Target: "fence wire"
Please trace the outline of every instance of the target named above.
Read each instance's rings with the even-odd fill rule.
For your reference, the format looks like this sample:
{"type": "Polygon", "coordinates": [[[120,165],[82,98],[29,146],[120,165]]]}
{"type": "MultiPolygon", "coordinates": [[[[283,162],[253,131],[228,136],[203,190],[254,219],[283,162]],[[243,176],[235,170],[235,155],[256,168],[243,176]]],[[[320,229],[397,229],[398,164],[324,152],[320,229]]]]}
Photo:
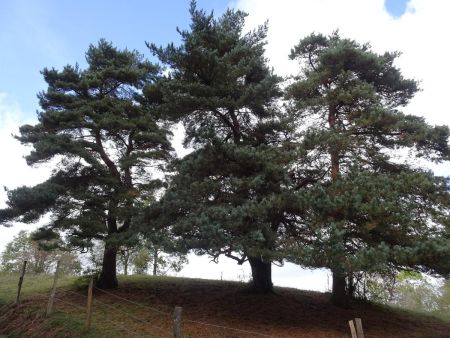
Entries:
{"type": "MultiPolygon", "coordinates": [[[[172,334],[162,327],[154,324],[144,319],[138,317],[112,305],[93,297],[93,303],[109,309],[117,314],[120,314],[130,319],[143,325],[145,329],[156,330],[165,336],[172,336],[172,334]]],[[[195,324],[197,325],[240,333],[254,337],[265,337],[276,338],[276,336],[255,331],[242,329],[238,328],[185,318],[183,318],[181,322],[195,324]]],[[[94,286],[94,289],[121,301],[149,310],[156,314],[164,316],[164,318],[169,319],[168,323],[170,324],[172,319],[172,313],[167,312],[148,305],[144,304],[125,298],[114,293],[94,286]]],[[[86,311],[85,307],[78,305],[64,298],[66,295],[75,295],[85,300],[87,299],[87,295],[66,289],[57,289],[54,300],[70,306],[84,313],[86,311]]],[[[121,325],[118,328],[118,323],[103,316],[101,321],[113,324],[114,327],[136,336],[137,333],[121,325]]],[[[49,295],[37,292],[32,292],[34,293],[26,296],[29,297],[41,296],[48,300],[49,295]]],[[[58,310],[70,315],[73,314],[65,309],[61,310],[58,306],[58,310]]],[[[9,304],[5,304],[0,309],[1,310],[9,304]]],[[[13,329],[14,333],[21,327],[13,329]]],[[[0,287],[0,292],[4,290],[0,287]]],[[[22,328],[26,326],[25,324],[22,328]]]]}
{"type": "Polygon", "coordinates": [[[145,308],[146,308],[156,313],[157,313],[168,316],[172,316],[172,314],[170,313],[159,310],[147,305],[135,302],[125,298],[117,295],[111,292],[95,287],[93,288],[104,293],[126,302],[145,308]]]}
{"type": "Polygon", "coordinates": [[[99,301],[98,299],[94,299],[94,303],[102,304],[102,305],[107,307],[115,311],[125,315],[130,318],[152,328],[154,328],[161,332],[170,336],[170,332],[168,333],[167,331],[160,327],[153,324],[151,324],[147,321],[130,314],[111,305],[104,302],[99,301]]]}

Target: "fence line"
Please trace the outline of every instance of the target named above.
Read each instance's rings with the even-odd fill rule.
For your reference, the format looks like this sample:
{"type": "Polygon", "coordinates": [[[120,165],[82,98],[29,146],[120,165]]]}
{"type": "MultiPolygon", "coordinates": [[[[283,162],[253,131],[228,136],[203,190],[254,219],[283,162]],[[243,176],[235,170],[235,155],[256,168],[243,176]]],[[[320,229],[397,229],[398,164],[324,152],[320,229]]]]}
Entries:
{"type": "Polygon", "coordinates": [[[156,309],[150,306],[135,302],[127,299],[123,297],[119,296],[115,294],[99,288],[94,286],[94,288],[104,293],[112,296],[127,302],[136,305],[141,306],[141,307],[149,309],[155,312],[163,315],[172,316],[172,314],[170,313],[159,310],[156,309]]]}
{"type": "MultiPolygon", "coordinates": [[[[204,322],[191,320],[189,319],[182,319],[182,321],[195,323],[201,325],[213,327],[230,330],[249,334],[258,335],[263,337],[278,338],[275,336],[269,335],[253,331],[235,328],[204,322]]],[[[94,286],[94,288],[100,291],[129,303],[143,307],[164,315],[172,316],[172,314],[158,310],[157,310],[152,307],[139,303],[132,301],[107,291],[94,286]]],[[[97,301],[99,300],[94,300],[97,301]]]]}
{"type": "MultiPolygon", "coordinates": [[[[129,329],[128,329],[122,325],[120,325],[120,329],[122,329],[132,334],[132,336],[136,336],[137,335],[136,332],[129,329]]],[[[113,322],[113,321],[106,318],[104,318],[102,319],[108,323],[110,323],[117,326],[117,323],[113,322]]]]}
{"type": "Polygon", "coordinates": [[[22,271],[19,280],[18,285],[18,289],[15,303],[16,305],[19,304],[21,291],[24,278],[26,270],[27,263],[26,259],[23,263],[22,271]]]}
{"type": "MultiPolygon", "coordinates": [[[[243,333],[254,334],[265,337],[276,338],[276,336],[269,335],[253,331],[246,330],[229,327],[205,322],[196,321],[188,319],[182,319],[184,320],[182,321],[195,323],[201,325],[214,327],[218,328],[231,330],[241,332],[243,333]]],[[[172,316],[172,314],[158,310],[157,310],[152,307],[139,303],[132,301],[117,295],[111,292],[101,289],[97,287],[93,287],[96,289],[107,294],[127,302],[136,305],[143,307],[164,315],[172,316]]],[[[99,300],[94,300],[97,301],[99,300]]]]}
{"type": "MultiPolygon", "coordinates": [[[[109,304],[102,302],[97,299],[93,299],[94,303],[97,303],[124,315],[145,325],[151,329],[155,328],[156,329],[165,334],[171,335],[167,331],[160,327],[150,323],[144,320],[132,315],[109,304]]],[[[80,296],[82,299],[87,298],[87,296],[83,294],[69,290],[64,289],[60,289],[55,291],[58,296],[55,296],[54,299],[71,306],[81,311],[81,312],[85,312],[86,310],[84,307],[60,298],[62,293],[63,295],[68,293],[80,296]]],[[[35,292],[34,296],[35,295],[41,296],[44,298],[48,297],[48,295],[40,292],[35,292]]],[[[112,322],[103,316],[102,320],[106,320],[112,322]]],[[[136,303],[144,307],[147,307],[142,304],[136,303]]],[[[64,311],[63,312],[70,314],[70,312],[64,311]]]]}
{"type": "Polygon", "coordinates": [[[68,301],[62,299],[57,297],[55,297],[56,300],[61,301],[61,302],[72,306],[84,312],[85,308],[81,306],[68,301]]]}
{"type": "Polygon", "coordinates": [[[162,328],[153,324],[151,324],[147,321],[130,314],[111,305],[104,302],[99,301],[98,299],[94,299],[94,303],[98,303],[103,305],[116,311],[122,313],[131,318],[135,320],[151,327],[154,328],[158,329],[159,331],[164,333],[167,334],[167,332],[162,328]]]}
{"type": "Polygon", "coordinates": [[[275,336],[269,335],[253,331],[251,331],[240,329],[230,327],[214,324],[192,320],[186,319],[182,319],[184,320],[182,321],[195,323],[201,325],[214,327],[219,328],[236,331],[251,334],[255,334],[260,336],[274,338],[278,338],[275,336]]]}
{"type": "MultiPolygon", "coordinates": [[[[157,329],[165,334],[168,334],[168,332],[162,328],[153,324],[150,323],[150,322],[143,319],[137,317],[115,307],[107,303],[94,298],[92,302],[100,304],[115,311],[125,315],[152,328],[156,328],[157,329]]],[[[68,293],[80,296],[84,299],[88,297],[87,296],[83,294],[69,290],[60,290],[59,294],[60,292],[64,293],[64,294],[68,293]]],[[[85,310],[82,306],[77,306],[75,307],[79,308],[84,311],[85,310]]],[[[60,298],[55,298],[58,299],[62,301],[62,299],[60,298]]],[[[143,306],[145,305],[140,304],[143,306]]]]}
{"type": "Polygon", "coordinates": [[[87,298],[87,296],[78,292],[71,291],[71,290],[62,289],[57,292],[61,293],[61,292],[65,294],[68,293],[72,294],[77,295],[83,298],[83,299],[87,298]]]}
{"type": "MultiPolygon", "coordinates": [[[[182,321],[212,327],[255,335],[265,337],[276,338],[276,336],[264,334],[259,332],[235,328],[222,325],[215,324],[183,318],[182,321]]],[[[162,333],[170,335],[167,331],[160,327],[152,324],[142,319],[132,315],[111,305],[94,298],[93,301],[119,313],[123,314],[132,319],[150,327],[158,330],[162,333]]],[[[104,293],[128,303],[152,310],[153,312],[167,316],[172,317],[170,313],[158,310],[150,306],[132,301],[108,291],[95,287],[94,288],[104,293]]],[[[63,295],[67,293],[77,295],[83,298],[87,298],[87,296],[81,293],[65,289],[57,289],[56,294],[54,299],[78,309],[84,312],[85,308],[72,302],[60,298],[62,293],[63,295]]],[[[34,295],[45,297],[49,297],[49,294],[34,292],[34,295]]],[[[117,326],[115,322],[104,317],[101,319],[117,326]]],[[[123,329],[134,334],[134,332],[126,328],[121,325],[119,329],[123,329]]],[[[69,313],[64,311],[62,312],[69,313]]]]}
{"type": "MultiPolygon", "coordinates": [[[[84,312],[85,310],[85,308],[83,307],[68,301],[61,299],[62,298],[55,297],[55,300],[61,301],[63,303],[67,304],[80,310],[84,312]]],[[[102,320],[107,322],[113,324],[114,328],[118,326],[117,322],[115,322],[106,318],[107,317],[102,317],[102,320]]],[[[119,329],[124,330],[135,335],[136,335],[136,332],[133,331],[128,329],[122,325],[121,324],[119,328],[119,329]]],[[[70,314],[69,312],[63,311],[64,312],[68,314],[70,314]]],[[[82,296],[82,294],[78,294],[81,296],[82,296]]],[[[77,292],[73,292],[71,293],[75,293],[77,292]]]]}
{"type": "MultiPolygon", "coordinates": [[[[276,336],[259,332],[232,327],[184,318],[181,318],[181,314],[182,308],[177,306],[175,309],[175,315],[178,309],[179,315],[173,317],[174,329],[174,336],[180,335],[179,328],[179,324],[184,321],[185,322],[237,332],[264,337],[276,338],[276,336]],[[175,330],[176,325],[179,330],[175,330]]],[[[55,277],[54,282],[49,294],[45,294],[33,291],[32,296],[39,295],[49,299],[47,313],[49,314],[51,310],[51,305],[52,298],[61,302],[67,304],[84,312],[86,307],[81,306],[60,298],[60,293],[63,297],[66,293],[75,294],[83,298],[90,298],[85,295],[80,293],[65,289],[56,289],[56,283],[58,276],[58,268],[55,273],[55,277]],[[58,297],[55,296],[58,291],[58,297]]],[[[163,327],[152,324],[147,320],[140,318],[103,301],[97,299],[93,299],[94,302],[126,316],[145,325],[144,330],[148,328],[155,329],[164,334],[169,334],[163,327]]],[[[92,287],[92,278],[91,280],[89,292],[94,289],[120,300],[152,311],[159,314],[172,318],[172,314],[147,305],[143,304],[127,299],[116,294],[97,287],[92,287]]],[[[360,318],[355,318],[356,330],[352,320],[349,323],[352,335],[356,334],[358,338],[364,337],[360,318]]],[[[17,305],[19,300],[26,268],[26,262],[25,262],[20,276],[17,295],[15,304],[17,305]]],[[[16,307],[12,307],[3,314],[0,319],[7,318],[16,307]]],[[[115,327],[119,324],[118,323],[108,319],[105,315],[101,320],[110,323],[115,327]]],[[[12,333],[31,324],[27,322],[17,328],[14,328],[12,333]]],[[[122,324],[119,329],[125,330],[135,336],[135,332],[126,328],[122,324]]],[[[6,308],[12,304],[5,304],[0,307],[0,311],[6,308]]],[[[69,312],[62,310],[64,313],[71,314],[69,312]]],[[[10,289],[4,290],[10,292],[10,289]]],[[[31,323],[33,325],[34,319],[31,323]]]]}

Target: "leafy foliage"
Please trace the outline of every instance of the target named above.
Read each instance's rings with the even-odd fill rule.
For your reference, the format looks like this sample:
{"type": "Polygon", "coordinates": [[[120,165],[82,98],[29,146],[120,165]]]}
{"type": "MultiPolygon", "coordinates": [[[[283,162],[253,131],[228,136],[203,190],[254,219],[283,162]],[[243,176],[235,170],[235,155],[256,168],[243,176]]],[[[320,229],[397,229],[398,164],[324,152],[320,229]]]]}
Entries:
{"type": "Polygon", "coordinates": [[[34,222],[47,213],[51,213],[51,221],[39,230],[40,236],[49,238],[59,231],[64,231],[71,245],[82,248],[90,247],[92,239],[106,241],[105,256],[110,258],[103,264],[103,281],[108,280],[109,287],[116,285],[115,270],[115,255],[119,244],[136,232],[132,225],[133,214],[150,198],[162,182],[154,177],[151,168],[157,168],[170,158],[171,146],[167,137],[169,133],[161,124],[161,116],[156,112],[157,98],[143,97],[141,91],[154,87],[159,78],[159,68],[145,60],[136,51],[118,50],[102,39],[97,46],[91,45],[86,53],[87,69],[82,70],[77,66],[67,66],[61,71],[46,69],[42,72],[48,87],[47,91],[39,94],[40,104],[43,110],[38,114],[39,123],[34,126],[25,125],[20,128],[20,134],[16,138],[24,144],[32,145],[33,149],[26,159],[29,166],[51,161],[58,161],[56,168],[48,180],[33,187],[20,187],[8,192],[8,208],[0,210],[0,221],[4,224],[11,221],[34,222]]]}
{"type": "Polygon", "coordinates": [[[136,274],[148,274],[149,272],[153,275],[163,276],[170,272],[177,272],[181,271],[184,265],[188,263],[188,259],[184,253],[175,251],[173,245],[168,237],[163,237],[159,243],[154,243],[146,239],[141,239],[138,243],[133,246],[120,246],[118,253],[118,263],[124,274],[127,275],[131,271],[136,274]]]}
{"type": "Polygon", "coordinates": [[[1,263],[0,267],[2,272],[13,272],[18,273],[21,271],[24,261],[27,261],[27,273],[49,273],[53,272],[57,260],[60,260],[60,272],[65,275],[69,275],[78,274],[81,270],[81,263],[76,255],[68,251],[55,250],[49,251],[44,248],[40,247],[39,243],[33,240],[32,235],[23,230],[18,233],[12,241],[7,244],[1,255],[1,263]]]}
{"type": "Polygon", "coordinates": [[[378,273],[366,274],[362,281],[364,285],[365,294],[365,298],[379,303],[397,306],[409,310],[424,312],[428,312],[448,320],[450,313],[450,304],[448,296],[449,292],[449,282],[431,278],[423,274],[412,271],[395,271],[393,270],[388,273],[378,273]]]}

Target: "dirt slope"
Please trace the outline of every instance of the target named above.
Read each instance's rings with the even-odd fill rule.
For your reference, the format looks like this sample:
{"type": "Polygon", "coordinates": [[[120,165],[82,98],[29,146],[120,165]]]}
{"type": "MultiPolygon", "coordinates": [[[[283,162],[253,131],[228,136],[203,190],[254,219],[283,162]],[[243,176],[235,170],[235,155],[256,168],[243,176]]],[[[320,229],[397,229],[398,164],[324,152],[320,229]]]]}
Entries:
{"type": "Polygon", "coordinates": [[[173,278],[129,277],[121,279],[121,287],[109,294],[99,290],[94,291],[94,304],[93,331],[84,331],[86,290],[60,290],[57,295],[55,314],[49,320],[43,316],[46,303],[45,295],[37,296],[28,299],[18,308],[6,307],[0,311],[0,333],[31,337],[128,337],[132,336],[159,337],[170,337],[172,328],[172,313],[175,306],[181,306],[183,310],[182,332],[184,337],[262,337],[266,336],[281,337],[349,337],[348,320],[357,317],[362,318],[365,337],[450,337],[450,325],[431,317],[405,312],[361,302],[353,302],[351,309],[341,309],[331,304],[327,294],[278,287],[275,294],[267,295],[253,295],[245,292],[245,285],[239,283],[173,278]]]}

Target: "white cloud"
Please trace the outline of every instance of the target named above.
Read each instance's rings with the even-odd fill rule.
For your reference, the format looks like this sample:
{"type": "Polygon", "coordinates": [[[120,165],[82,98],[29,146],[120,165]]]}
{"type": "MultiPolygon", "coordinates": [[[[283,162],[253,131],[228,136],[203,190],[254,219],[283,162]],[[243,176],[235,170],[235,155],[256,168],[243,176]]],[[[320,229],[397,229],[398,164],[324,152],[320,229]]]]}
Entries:
{"type": "Polygon", "coordinates": [[[354,39],[361,43],[370,42],[376,52],[399,50],[404,54],[396,62],[406,77],[420,80],[422,91],[418,93],[406,110],[407,112],[425,116],[431,124],[450,124],[447,100],[447,82],[450,77],[450,67],[446,67],[450,46],[446,43],[450,29],[448,17],[450,10],[450,2],[446,0],[411,0],[404,15],[396,19],[389,15],[384,6],[384,0],[345,0],[341,1],[331,0],[236,0],[233,5],[249,13],[247,24],[249,30],[269,19],[267,54],[276,72],[283,75],[296,74],[299,70],[296,63],[288,60],[289,51],[303,37],[313,32],[328,34],[339,28],[341,36],[354,39]]]}
{"type": "MultiPolygon", "coordinates": [[[[396,63],[406,77],[421,81],[421,90],[404,110],[408,113],[424,116],[430,124],[441,124],[450,125],[447,82],[450,77],[450,67],[446,66],[449,53],[448,34],[450,27],[448,16],[450,9],[450,0],[410,0],[405,15],[395,19],[386,11],[383,0],[278,0],[235,0],[230,5],[250,13],[246,23],[247,29],[253,29],[269,19],[268,43],[266,50],[271,64],[277,73],[284,76],[297,74],[299,70],[297,63],[288,59],[291,48],[302,38],[313,32],[325,34],[329,34],[338,28],[342,37],[352,38],[361,43],[370,42],[374,50],[379,53],[398,50],[402,53],[396,63]]],[[[327,283],[328,277],[326,270],[308,271],[289,264],[282,268],[274,268],[274,284],[324,291],[330,288],[327,283]]],[[[446,163],[431,166],[437,175],[450,175],[450,166],[446,163]]]]}
{"type": "MultiPolygon", "coordinates": [[[[0,184],[9,188],[14,188],[23,185],[32,185],[43,181],[49,176],[50,167],[45,165],[33,167],[27,166],[24,156],[30,152],[31,148],[20,144],[21,143],[12,136],[18,134],[20,125],[29,123],[33,125],[36,121],[24,119],[25,114],[22,112],[18,103],[13,101],[10,101],[5,93],[0,93],[0,142],[1,146],[0,151],[0,158],[7,159],[6,163],[0,167],[0,184]]],[[[5,197],[5,191],[2,189],[0,197],[0,203],[4,203],[5,197]]]]}
{"type": "MultiPolygon", "coordinates": [[[[0,157],[2,161],[0,168],[0,208],[5,208],[7,196],[3,187],[7,187],[8,189],[12,189],[22,185],[33,185],[43,181],[48,177],[50,170],[49,166],[42,166],[34,168],[29,167],[23,157],[29,152],[29,148],[23,146],[11,135],[18,134],[18,129],[21,124],[27,123],[33,123],[33,121],[24,121],[24,115],[18,103],[9,99],[6,93],[0,93],[0,157]]],[[[0,240],[0,251],[2,251],[5,245],[21,230],[32,230],[36,228],[36,225],[20,224],[16,224],[12,227],[7,228],[3,227],[0,229],[1,233],[0,240]]]]}

